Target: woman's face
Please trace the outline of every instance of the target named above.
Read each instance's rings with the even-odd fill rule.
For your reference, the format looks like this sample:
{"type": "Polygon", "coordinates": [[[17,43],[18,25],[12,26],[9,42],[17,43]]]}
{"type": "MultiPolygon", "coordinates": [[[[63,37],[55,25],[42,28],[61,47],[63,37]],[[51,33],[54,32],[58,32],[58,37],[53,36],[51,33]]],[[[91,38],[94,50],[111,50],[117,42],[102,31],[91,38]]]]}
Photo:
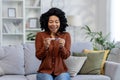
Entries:
{"type": "Polygon", "coordinates": [[[51,33],[56,33],[60,27],[60,21],[58,17],[54,15],[53,15],[49,17],[48,23],[48,27],[51,33]]]}

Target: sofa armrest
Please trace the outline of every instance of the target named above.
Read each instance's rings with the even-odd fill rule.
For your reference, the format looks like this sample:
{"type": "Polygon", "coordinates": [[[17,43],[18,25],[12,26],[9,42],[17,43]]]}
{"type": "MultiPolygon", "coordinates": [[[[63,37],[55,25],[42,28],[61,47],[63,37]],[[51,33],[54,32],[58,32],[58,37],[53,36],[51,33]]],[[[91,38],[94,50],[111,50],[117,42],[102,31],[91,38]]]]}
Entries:
{"type": "Polygon", "coordinates": [[[105,64],[105,75],[109,76],[110,78],[111,76],[111,80],[120,80],[120,74],[119,76],[120,72],[120,63],[113,62],[109,61],[106,61],[105,64]]]}

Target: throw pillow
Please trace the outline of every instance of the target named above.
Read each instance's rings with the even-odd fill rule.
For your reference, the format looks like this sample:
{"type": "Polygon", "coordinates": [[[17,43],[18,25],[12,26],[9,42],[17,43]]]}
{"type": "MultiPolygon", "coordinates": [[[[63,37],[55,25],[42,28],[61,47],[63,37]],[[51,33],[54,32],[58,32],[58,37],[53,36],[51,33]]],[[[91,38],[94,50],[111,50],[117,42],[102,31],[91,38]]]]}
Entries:
{"type": "Polygon", "coordinates": [[[9,46],[4,46],[0,48],[0,55],[2,55],[2,57],[0,57],[0,66],[2,71],[4,71],[4,74],[24,74],[25,73],[24,70],[24,54],[22,45],[13,45],[9,46]]]}
{"type": "Polygon", "coordinates": [[[101,74],[104,74],[104,68],[105,62],[107,58],[109,51],[110,50],[99,50],[97,51],[85,49],[84,48],[83,53],[95,53],[104,52],[104,55],[101,66],[101,74]]]}
{"type": "Polygon", "coordinates": [[[95,54],[97,53],[84,54],[86,53],[73,53],[73,56],[87,56],[87,59],[84,64],[79,73],[80,74],[100,74],[100,72],[102,61],[104,56],[104,52],[100,52],[100,53],[95,54]]]}
{"type": "Polygon", "coordinates": [[[87,58],[88,57],[80,57],[70,56],[69,58],[65,60],[65,63],[68,68],[68,72],[69,72],[71,77],[78,75],[77,74],[80,70],[84,63],[87,58]]]}
{"type": "Polygon", "coordinates": [[[25,67],[25,73],[26,75],[30,74],[37,73],[37,71],[39,67],[39,66],[41,63],[41,61],[36,58],[35,53],[35,44],[30,43],[26,44],[28,43],[24,44],[23,45],[24,49],[24,53],[25,67]]]}

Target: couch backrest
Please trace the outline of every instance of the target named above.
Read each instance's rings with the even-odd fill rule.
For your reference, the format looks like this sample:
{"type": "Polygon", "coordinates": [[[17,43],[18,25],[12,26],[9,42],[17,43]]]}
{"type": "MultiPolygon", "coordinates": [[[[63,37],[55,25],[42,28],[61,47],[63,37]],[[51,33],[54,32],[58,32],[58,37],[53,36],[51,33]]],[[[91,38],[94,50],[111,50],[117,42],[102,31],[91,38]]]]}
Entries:
{"type": "MultiPolygon", "coordinates": [[[[3,70],[5,74],[24,74],[22,75],[26,74],[24,75],[30,74],[37,73],[37,71],[39,67],[39,66],[41,63],[41,61],[36,58],[35,53],[35,46],[34,42],[33,44],[28,43],[30,44],[15,45],[3,47],[0,47],[0,69],[3,69],[1,70],[0,71],[1,71],[0,74],[3,74],[3,70]]],[[[88,42],[78,42],[73,44],[72,44],[71,48],[71,52],[80,52],[84,49],[92,49],[92,43],[88,42]]]]}
{"type": "Polygon", "coordinates": [[[71,47],[71,53],[76,52],[81,52],[85,49],[93,50],[93,46],[91,42],[75,42],[77,43],[73,43],[71,47]]]}

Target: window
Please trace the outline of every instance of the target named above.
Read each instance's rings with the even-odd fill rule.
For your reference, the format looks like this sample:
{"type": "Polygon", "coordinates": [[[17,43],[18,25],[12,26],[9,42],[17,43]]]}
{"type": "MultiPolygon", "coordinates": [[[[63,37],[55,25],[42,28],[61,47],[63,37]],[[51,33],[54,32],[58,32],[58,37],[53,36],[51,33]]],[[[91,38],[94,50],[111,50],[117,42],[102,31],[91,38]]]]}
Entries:
{"type": "Polygon", "coordinates": [[[111,39],[116,41],[120,41],[120,0],[111,0],[111,16],[110,20],[111,18],[110,23],[111,37],[111,39]]]}

